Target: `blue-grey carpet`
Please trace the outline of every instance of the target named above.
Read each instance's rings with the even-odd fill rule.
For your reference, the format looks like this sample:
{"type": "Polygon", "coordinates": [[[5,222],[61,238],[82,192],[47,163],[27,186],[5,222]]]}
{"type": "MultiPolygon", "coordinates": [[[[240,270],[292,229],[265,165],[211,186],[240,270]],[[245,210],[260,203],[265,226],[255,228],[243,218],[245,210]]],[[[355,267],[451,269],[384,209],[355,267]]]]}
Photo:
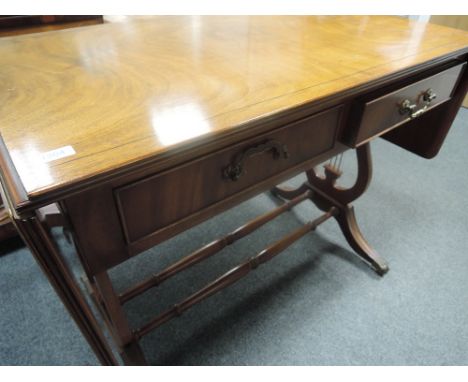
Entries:
{"type": "MultiPolygon", "coordinates": [[[[142,340],[142,346],[151,364],[192,365],[468,365],[468,110],[462,108],[440,154],[433,160],[424,160],[382,140],[373,143],[374,179],[367,193],[355,203],[358,220],[365,237],[390,264],[390,272],[383,278],[376,277],[352,253],[334,221],[329,221],[238,283],[203,302],[142,340]]],[[[91,365],[97,361],[44,277],[27,249],[12,242],[2,246],[0,261],[0,365],[91,365]]],[[[177,276],[125,306],[130,320],[135,327],[235,265],[319,213],[309,202],[305,202],[214,257],[177,276]]],[[[165,265],[273,207],[278,202],[265,194],[251,200],[111,271],[111,275],[118,290],[160,269],[165,265]]],[[[353,152],[345,155],[346,184],[351,184],[355,169],[353,152]]],[[[73,249],[59,236],[63,250],[72,258],[73,249]]],[[[304,179],[300,176],[288,183],[299,184],[304,179]]]]}

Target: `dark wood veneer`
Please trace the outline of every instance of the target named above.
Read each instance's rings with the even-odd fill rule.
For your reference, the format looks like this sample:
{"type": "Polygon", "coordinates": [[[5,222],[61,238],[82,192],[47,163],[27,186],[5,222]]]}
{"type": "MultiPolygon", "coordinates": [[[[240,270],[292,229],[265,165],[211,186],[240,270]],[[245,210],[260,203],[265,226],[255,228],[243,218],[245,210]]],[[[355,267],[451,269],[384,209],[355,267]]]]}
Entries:
{"type": "MultiPolygon", "coordinates": [[[[179,264],[175,264],[154,278],[144,281],[119,297],[109,282],[106,270],[173,236],[302,171],[307,171],[308,183],[295,190],[274,189],[276,194],[287,199],[306,195],[321,209],[335,218],[351,246],[362,259],[380,274],[384,274],[389,268],[365,240],[357,225],[351,203],[365,191],[371,175],[370,152],[367,144],[361,145],[358,154],[360,173],[355,186],[348,190],[336,189],[335,184],[341,173],[334,166],[327,168],[325,179],[318,178],[311,167],[349,148],[340,142],[341,138],[352,136],[353,129],[359,129],[365,107],[355,107],[406,87],[418,86],[423,78],[433,77],[452,69],[456,77],[460,71],[463,78],[455,82],[451,72],[449,86],[456,89],[449,91],[439,105],[420,117],[406,120],[390,132],[401,132],[414,125],[429,120],[448,107],[458,108],[466,88],[466,70],[457,62],[451,61],[389,86],[362,94],[357,98],[342,98],[343,102],[311,117],[300,113],[290,114],[289,123],[273,121],[262,126],[270,129],[234,145],[228,145],[186,162],[162,171],[150,167],[108,181],[87,191],[71,195],[60,202],[70,222],[81,260],[90,279],[90,289],[109,326],[127,364],[145,364],[145,360],[137,340],[165,322],[179,315],[194,304],[228,286],[247,274],[256,263],[249,260],[172,308],[168,309],[139,329],[131,330],[120,305],[153,286],[222,249],[226,244],[222,239],[195,252],[179,264]],[[247,148],[272,140],[285,144],[291,157],[274,160],[268,150],[245,162],[247,170],[236,182],[223,177],[223,170],[238,154],[247,148]]],[[[261,257],[275,253],[315,227],[315,222],[309,228],[304,227],[262,252],[261,257]]],[[[401,135],[399,145],[412,150],[408,142],[409,135],[401,135]]],[[[441,135],[432,135],[430,145],[442,145],[441,135]]],[[[375,131],[361,143],[380,135],[386,129],[375,131]]],[[[248,233],[258,225],[256,221],[245,225],[248,233]]],[[[388,107],[395,107],[394,102],[387,102],[388,107]]],[[[426,135],[423,139],[428,145],[429,139],[426,135]]],[[[445,120],[445,124],[451,125],[451,120],[445,120]]],[[[280,211],[288,209],[286,204],[280,211]]]]}
{"type": "MultiPolygon", "coordinates": [[[[83,58],[91,66],[83,70],[81,51],[63,43],[71,36],[82,45],[93,43],[92,29],[41,38],[9,40],[0,50],[9,53],[14,43],[24,44],[23,54],[39,64],[49,59],[40,52],[53,48],[59,52],[53,68],[36,81],[60,77],[52,90],[64,96],[75,93],[75,83],[84,95],[63,112],[74,118],[55,119],[53,126],[44,124],[48,105],[58,111],[63,105],[59,96],[36,97],[26,104],[23,98],[6,96],[8,116],[4,120],[7,146],[0,140],[1,183],[14,221],[34,255],[102,363],[113,364],[117,362],[83,295],[56,247],[49,228],[62,222],[73,235],[77,254],[86,273],[86,285],[126,365],[147,364],[138,339],[204,299],[233,284],[328,219],[333,217],[356,255],[381,276],[388,271],[388,265],[366,241],[357,224],[352,203],[365,192],[372,175],[370,141],[379,136],[420,155],[431,158],[438,152],[467,90],[468,35],[429,25],[418,41],[406,37],[416,26],[398,18],[375,17],[364,20],[357,18],[250,18],[200,19],[200,42],[193,44],[177,26],[184,20],[159,18],[159,24],[143,22],[133,25],[139,33],[127,34],[127,29],[109,25],[97,29],[111,42],[117,33],[121,38],[115,46],[116,55],[83,58]],[[298,203],[312,201],[324,214],[278,240],[140,327],[133,329],[121,304],[224,249],[298,203]],[[190,254],[119,295],[114,289],[108,273],[109,269],[155,245],[271,187],[274,195],[289,201],[190,254]],[[23,161],[34,168],[37,162],[24,160],[50,149],[49,141],[58,146],[77,143],[77,156],[44,164],[43,173],[30,171],[23,161]],[[340,187],[342,152],[355,148],[359,170],[353,187],[340,187]],[[247,47],[232,55],[232,38],[247,20],[257,31],[239,38],[247,47]],[[36,132],[38,152],[29,149],[31,143],[19,133],[18,127],[31,123],[43,127],[36,132]],[[274,186],[303,171],[308,180],[295,190],[274,186]],[[422,109],[408,118],[399,114],[400,103],[405,97],[422,109]],[[56,202],[62,214],[46,219],[38,208],[56,202]],[[179,128],[180,144],[164,142],[164,129],[179,128]],[[182,123],[178,117],[186,111],[207,129],[192,131],[188,116],[182,123]],[[109,96],[88,114],[78,112],[96,101],[101,93],[109,96]],[[169,45],[154,33],[159,27],[174,38],[169,45]],[[327,160],[323,177],[313,167],[327,160]],[[97,88],[89,87],[89,73],[96,76],[97,88]],[[14,158],[22,178],[18,176],[9,151],[15,150],[14,158]],[[290,37],[297,34],[305,38],[298,43],[290,37]],[[108,83],[112,72],[112,88],[99,85],[108,83]],[[132,45],[119,46],[122,40],[132,41],[132,45]],[[78,131],[68,131],[71,121],[78,131]],[[161,49],[146,50],[148,44],[161,49]],[[33,108],[37,114],[21,112],[33,108]],[[438,98],[428,101],[434,91],[438,98]],[[420,103],[423,92],[429,97],[420,103]],[[391,55],[381,54],[391,48],[391,55]],[[24,117],[20,122],[14,116],[24,117]]],[[[3,55],[0,61],[11,66],[11,83],[29,74],[14,64],[18,59],[3,55]]]]}

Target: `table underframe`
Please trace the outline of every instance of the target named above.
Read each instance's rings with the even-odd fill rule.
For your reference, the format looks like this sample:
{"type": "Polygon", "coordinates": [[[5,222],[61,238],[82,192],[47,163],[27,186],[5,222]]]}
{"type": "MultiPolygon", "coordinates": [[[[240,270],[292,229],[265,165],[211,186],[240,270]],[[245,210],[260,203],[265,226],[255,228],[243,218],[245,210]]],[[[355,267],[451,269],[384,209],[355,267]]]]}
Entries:
{"type": "MultiPolygon", "coordinates": [[[[330,162],[324,166],[324,176],[319,176],[313,167],[305,172],[307,179],[302,185],[295,189],[276,187],[272,189],[273,195],[285,201],[283,204],[271,211],[247,223],[230,233],[200,248],[156,274],[142,281],[120,294],[115,291],[107,271],[87,278],[85,283],[92,300],[99,311],[118,349],[124,365],[146,365],[147,362],[139,344],[141,338],[170,320],[179,316],[196,304],[235,283],[262,264],[270,260],[304,235],[316,229],[318,225],[333,217],[337,222],[345,238],[356,254],[378,274],[383,276],[388,270],[388,266],[365,240],[358,226],[352,203],[366,191],[372,177],[372,165],[370,144],[366,143],[355,150],[357,158],[358,172],[354,185],[348,188],[342,188],[336,184],[342,173],[336,165],[330,162]],[[169,278],[221,251],[225,247],[246,236],[291,208],[307,200],[312,202],[324,213],[305,224],[219,277],[215,280],[157,316],[141,327],[132,329],[123,309],[125,303],[151,288],[156,287],[169,278]]],[[[47,221],[36,211],[32,216],[14,221],[15,225],[40,266],[78,326],[99,360],[104,365],[118,365],[119,362],[105,336],[97,318],[88,304],[78,282],[67,265],[52,237],[47,221]]]]}

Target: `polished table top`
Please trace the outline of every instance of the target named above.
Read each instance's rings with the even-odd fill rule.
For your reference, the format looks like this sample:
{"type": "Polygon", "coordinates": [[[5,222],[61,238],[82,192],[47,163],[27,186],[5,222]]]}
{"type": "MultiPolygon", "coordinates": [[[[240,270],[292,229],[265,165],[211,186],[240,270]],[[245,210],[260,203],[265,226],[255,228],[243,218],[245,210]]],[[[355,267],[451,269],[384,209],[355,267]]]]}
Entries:
{"type": "Polygon", "coordinates": [[[173,16],[144,18],[133,21],[0,39],[0,131],[28,196],[34,198],[55,189],[99,175],[129,164],[170,152],[186,145],[200,143],[206,137],[229,133],[251,121],[351,88],[404,69],[467,48],[468,33],[435,25],[416,22],[397,17],[363,16],[348,17],[232,16],[173,16]],[[58,153],[52,150],[73,146],[58,153]]]}

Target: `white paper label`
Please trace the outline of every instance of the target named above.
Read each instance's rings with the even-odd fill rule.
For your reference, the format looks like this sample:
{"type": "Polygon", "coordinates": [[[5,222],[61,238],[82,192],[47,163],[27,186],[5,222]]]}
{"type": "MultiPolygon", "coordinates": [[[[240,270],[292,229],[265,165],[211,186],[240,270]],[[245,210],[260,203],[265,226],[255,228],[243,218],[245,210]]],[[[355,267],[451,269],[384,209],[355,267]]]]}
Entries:
{"type": "Polygon", "coordinates": [[[76,153],[72,146],[68,145],[57,149],[46,152],[42,154],[42,160],[47,163],[56,160],[69,156],[76,154],[76,153]]]}

